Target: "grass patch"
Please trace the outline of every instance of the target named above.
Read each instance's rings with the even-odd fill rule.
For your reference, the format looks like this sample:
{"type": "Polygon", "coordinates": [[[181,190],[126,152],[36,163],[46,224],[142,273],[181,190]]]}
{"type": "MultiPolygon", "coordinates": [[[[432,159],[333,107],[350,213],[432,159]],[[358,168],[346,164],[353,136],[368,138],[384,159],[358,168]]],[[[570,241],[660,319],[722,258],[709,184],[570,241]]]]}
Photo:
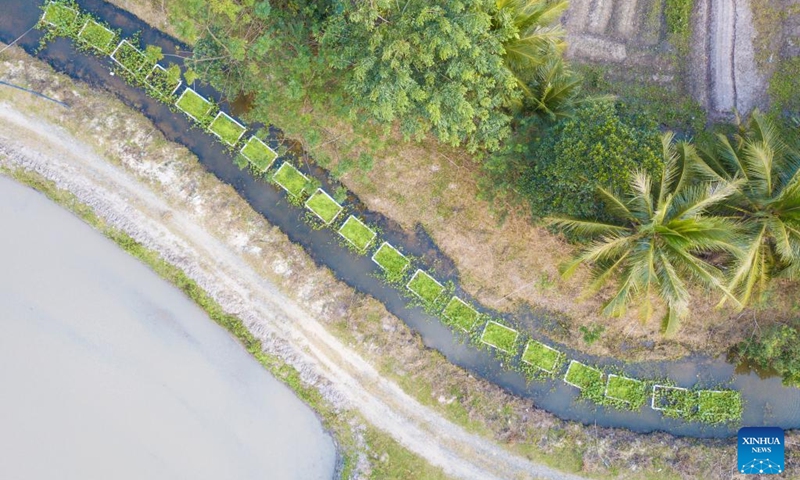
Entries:
{"type": "Polygon", "coordinates": [[[175,93],[182,83],[179,71],[177,75],[170,73],[171,72],[158,64],[156,64],[146,78],[147,83],[163,97],[167,97],[175,93]]]}
{"type": "Polygon", "coordinates": [[[84,41],[97,50],[104,53],[109,53],[112,45],[116,38],[116,33],[92,19],[88,19],[78,35],[78,38],[84,41]]]}
{"type": "Polygon", "coordinates": [[[277,171],[273,174],[273,180],[291,195],[298,198],[303,192],[308,182],[308,178],[296,168],[288,162],[284,162],[277,171]]]}
{"type": "Polygon", "coordinates": [[[564,378],[565,382],[581,390],[594,388],[597,384],[602,384],[602,371],[596,368],[588,366],[575,360],[571,360],[564,378]]]}
{"type": "Polygon", "coordinates": [[[480,341],[488,345],[508,353],[512,353],[519,335],[517,331],[511,328],[494,321],[489,321],[484,329],[483,333],[481,336],[480,341]]]}
{"type": "Polygon", "coordinates": [[[203,122],[208,116],[212,110],[213,104],[191,88],[185,88],[175,104],[178,108],[194,120],[198,122],[203,122]]]}
{"type": "Polygon", "coordinates": [[[235,146],[246,130],[246,128],[224,112],[219,112],[207,129],[226,144],[231,146],[235,146]]]}
{"type": "Polygon", "coordinates": [[[554,373],[562,356],[562,353],[542,343],[535,340],[529,341],[521,358],[522,361],[543,371],[549,373],[554,373]]]}
{"type": "Polygon", "coordinates": [[[279,155],[274,151],[265,143],[256,137],[252,135],[242,148],[240,152],[247,160],[261,172],[265,172],[279,155]]]}
{"type": "Polygon", "coordinates": [[[134,74],[138,73],[148,63],[148,59],[145,54],[126,40],[122,40],[113,52],[111,56],[117,63],[130,72],[134,74]]]}
{"type": "Polygon", "coordinates": [[[373,255],[372,260],[384,270],[390,280],[396,280],[401,278],[410,265],[410,260],[395,248],[385,241],[373,255]]]}
{"type": "Polygon", "coordinates": [[[42,17],[42,21],[59,29],[66,30],[70,29],[77,20],[79,15],[76,10],[60,3],[52,2],[47,5],[47,6],[42,17]]]}
{"type": "Polygon", "coordinates": [[[670,39],[675,47],[683,54],[688,53],[692,30],[691,25],[691,17],[694,4],[694,0],[666,0],[664,11],[667,29],[670,34],[670,39]]]}
{"type": "Polygon", "coordinates": [[[343,209],[330,195],[320,188],[318,188],[314,194],[306,201],[305,206],[324,222],[326,224],[331,224],[343,209]]]}
{"type": "Polygon", "coordinates": [[[800,57],[794,57],[781,60],[775,72],[769,82],[768,90],[771,102],[771,110],[780,114],[786,112],[796,112],[800,111],[800,97],[797,93],[800,89],[800,57]]]}
{"type": "Polygon", "coordinates": [[[605,396],[613,400],[624,402],[630,409],[639,409],[646,401],[647,395],[645,383],[642,381],[613,374],[609,374],[606,386],[605,396]]]}
{"type": "Polygon", "coordinates": [[[741,395],[739,392],[727,390],[726,391],[702,390],[697,393],[697,403],[699,420],[708,423],[723,423],[736,421],[741,418],[743,407],[741,395]]]}
{"type": "Polygon", "coordinates": [[[418,269],[406,286],[408,290],[409,290],[426,303],[435,303],[436,301],[445,289],[440,283],[427,273],[418,269]]]}
{"type": "Polygon", "coordinates": [[[443,311],[443,315],[445,322],[449,325],[457,327],[467,332],[473,329],[479,318],[479,313],[472,307],[454,295],[443,311]]]}
{"type": "Polygon", "coordinates": [[[340,228],[339,227],[338,233],[356,248],[359,252],[364,252],[378,235],[375,232],[364,224],[361,220],[351,214],[340,228]]]}

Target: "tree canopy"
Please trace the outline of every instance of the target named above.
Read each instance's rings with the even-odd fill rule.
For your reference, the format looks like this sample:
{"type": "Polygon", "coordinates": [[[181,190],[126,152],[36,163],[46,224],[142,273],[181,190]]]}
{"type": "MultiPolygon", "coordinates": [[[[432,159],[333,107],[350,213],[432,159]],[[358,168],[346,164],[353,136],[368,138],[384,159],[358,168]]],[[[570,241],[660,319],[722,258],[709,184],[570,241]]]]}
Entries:
{"type": "Polygon", "coordinates": [[[334,68],[346,71],[345,89],[356,107],[381,122],[399,121],[403,133],[408,137],[420,138],[431,130],[441,141],[453,145],[464,143],[473,151],[481,147],[496,148],[509,133],[509,117],[502,109],[507,98],[519,95],[518,86],[512,73],[505,67],[503,43],[516,33],[508,16],[494,16],[496,6],[492,0],[461,1],[379,0],[372,2],[347,3],[343,14],[330,17],[323,39],[323,46],[329,50],[334,68]]]}

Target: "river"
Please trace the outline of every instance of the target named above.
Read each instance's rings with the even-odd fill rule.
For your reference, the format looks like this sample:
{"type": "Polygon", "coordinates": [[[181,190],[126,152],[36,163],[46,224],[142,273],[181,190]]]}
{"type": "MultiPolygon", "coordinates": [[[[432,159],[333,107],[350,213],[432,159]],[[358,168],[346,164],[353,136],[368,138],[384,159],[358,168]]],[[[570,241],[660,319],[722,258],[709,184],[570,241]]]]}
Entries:
{"type": "Polygon", "coordinates": [[[335,445],[312,410],[258,364],[228,333],[216,324],[186,296],[100,234],[35,191],[0,176],[0,386],[0,478],[219,479],[223,478],[320,479],[333,477],[336,461],[335,445]]]}

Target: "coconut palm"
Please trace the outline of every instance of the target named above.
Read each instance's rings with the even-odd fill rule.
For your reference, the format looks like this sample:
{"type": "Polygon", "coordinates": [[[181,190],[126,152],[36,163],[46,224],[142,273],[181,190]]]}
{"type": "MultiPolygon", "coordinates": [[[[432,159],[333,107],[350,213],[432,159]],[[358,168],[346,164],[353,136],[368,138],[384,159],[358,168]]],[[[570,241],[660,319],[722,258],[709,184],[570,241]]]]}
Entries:
{"type": "Polygon", "coordinates": [[[746,304],[754,292],[763,292],[771,278],[781,275],[797,277],[800,267],[800,156],[796,150],[783,141],[771,121],[757,111],[752,114],[748,124],[740,127],[740,133],[733,137],[733,143],[721,134],[713,148],[702,151],[700,157],[703,161],[697,168],[706,179],[727,183],[740,183],[740,189],[726,202],[728,211],[740,217],[745,228],[745,240],[744,247],[730,278],[729,288],[738,296],[741,304],[746,304]]]}
{"type": "Polygon", "coordinates": [[[497,0],[498,12],[509,16],[511,22],[517,33],[503,44],[505,52],[504,60],[508,69],[517,77],[519,83],[524,87],[527,79],[537,67],[543,64],[554,56],[559,56],[564,48],[564,32],[558,20],[569,5],[566,0],[497,0]]]}
{"type": "Polygon", "coordinates": [[[591,236],[595,238],[562,272],[568,278],[582,264],[589,264],[593,279],[587,290],[593,293],[613,280],[617,282],[614,296],[603,306],[603,314],[619,317],[633,301],[640,302],[642,321],[651,319],[654,311],[652,297],[659,296],[668,309],[662,322],[668,335],[675,332],[681,320],[688,316],[690,296],[688,284],[697,281],[718,288],[728,295],[719,269],[708,260],[710,255],[737,253],[738,227],[732,219],[707,214],[710,208],[723,202],[737,191],[739,183],[699,183],[691,180],[690,159],[697,154],[691,145],[684,143],[673,144],[673,134],[666,134],[662,140],[665,166],[660,178],[655,183],[649,174],[641,171],[633,175],[630,194],[622,197],[600,188],[599,192],[612,222],[563,218],[552,219],[552,224],[581,235],[591,236]]]}
{"type": "Polygon", "coordinates": [[[522,85],[522,89],[525,94],[524,103],[531,111],[552,122],[571,116],[575,109],[585,104],[615,100],[614,95],[580,95],[582,79],[567,66],[561,56],[554,56],[544,63],[535,68],[527,85],[522,85]]]}

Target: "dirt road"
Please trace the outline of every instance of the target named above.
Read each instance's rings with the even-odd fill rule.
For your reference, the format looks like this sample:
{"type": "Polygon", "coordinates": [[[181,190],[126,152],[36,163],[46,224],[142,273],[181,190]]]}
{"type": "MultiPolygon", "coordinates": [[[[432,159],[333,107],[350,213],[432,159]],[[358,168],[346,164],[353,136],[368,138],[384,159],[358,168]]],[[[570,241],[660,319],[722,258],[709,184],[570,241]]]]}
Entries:
{"type": "Polygon", "coordinates": [[[219,301],[227,310],[239,314],[271,353],[279,355],[300,370],[305,380],[317,386],[329,400],[342,407],[357,409],[367,421],[390,434],[406,447],[454,477],[482,479],[527,478],[571,479],[575,478],[509,453],[491,442],[470,433],[448,421],[403,392],[396,384],[383,378],[372,366],[332,335],[305,309],[279,291],[277,287],[255,271],[240,255],[243,247],[238,239],[251,237],[252,232],[229,232],[225,237],[212,235],[202,225],[218,213],[202,209],[204,190],[181,191],[181,183],[174,180],[181,171],[171,171],[144,158],[132,159],[124,165],[115,165],[94,153],[89,146],[77,140],[62,128],[38,117],[29,116],[8,103],[0,103],[0,164],[34,170],[76,195],[81,201],[93,207],[99,215],[181,268],[219,301]],[[161,189],[174,188],[171,194],[181,202],[167,202],[134,173],[157,171],[161,189]]]}
{"type": "MultiPolygon", "coordinates": [[[[719,114],[731,113],[735,108],[738,112],[747,113],[758,103],[760,95],[764,94],[764,81],[757,69],[754,54],[753,41],[755,34],[749,0],[702,0],[709,3],[708,8],[709,15],[706,22],[696,26],[696,43],[708,39],[708,51],[707,76],[710,85],[708,105],[711,112],[719,114]]],[[[700,4],[699,9],[706,8],[700,4]]]]}

